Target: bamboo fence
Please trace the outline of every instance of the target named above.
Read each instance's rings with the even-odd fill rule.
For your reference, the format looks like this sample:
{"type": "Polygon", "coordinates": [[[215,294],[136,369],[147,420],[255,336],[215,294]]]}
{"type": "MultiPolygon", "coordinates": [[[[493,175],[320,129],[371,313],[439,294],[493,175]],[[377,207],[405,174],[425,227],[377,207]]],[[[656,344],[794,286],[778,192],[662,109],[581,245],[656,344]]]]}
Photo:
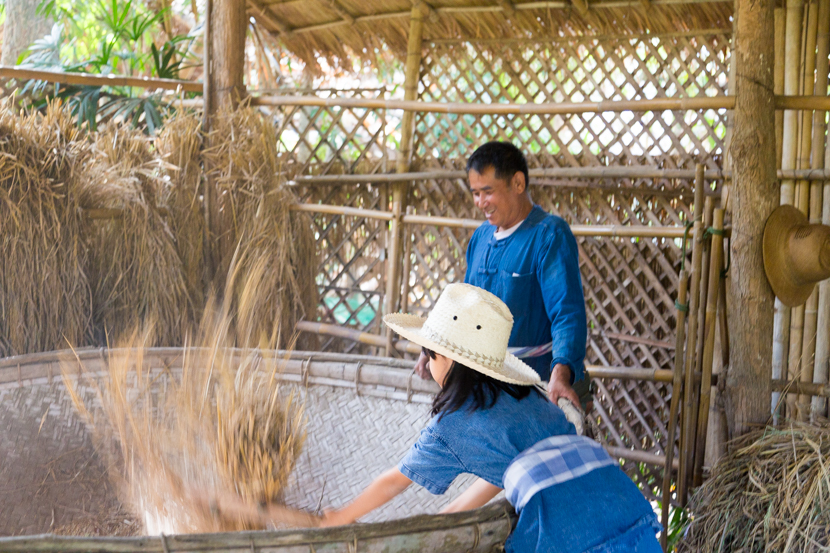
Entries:
{"type": "MultiPolygon", "coordinates": [[[[782,65],[781,88],[784,94],[812,98],[812,105],[828,101],[828,66],[826,62],[830,49],[828,38],[830,31],[830,5],[825,1],[788,0],[785,8],[776,13],[785,31],[776,36],[779,41],[775,51],[782,54],[777,62],[782,65]]],[[[806,385],[823,386],[827,381],[827,333],[818,331],[830,321],[830,301],[825,297],[828,293],[827,287],[818,286],[804,305],[789,309],[776,299],[773,345],[773,379],[797,380],[806,385]]],[[[783,113],[780,168],[787,174],[781,184],[781,203],[793,205],[806,214],[812,223],[822,222],[827,193],[826,184],[801,178],[797,173],[808,171],[823,171],[826,166],[827,151],[825,116],[819,112],[814,113],[795,111],[795,105],[783,113]]],[[[827,415],[826,404],[821,398],[812,398],[807,394],[787,394],[782,399],[780,387],[774,387],[772,406],[776,420],[786,417],[804,421],[827,415]]]]}

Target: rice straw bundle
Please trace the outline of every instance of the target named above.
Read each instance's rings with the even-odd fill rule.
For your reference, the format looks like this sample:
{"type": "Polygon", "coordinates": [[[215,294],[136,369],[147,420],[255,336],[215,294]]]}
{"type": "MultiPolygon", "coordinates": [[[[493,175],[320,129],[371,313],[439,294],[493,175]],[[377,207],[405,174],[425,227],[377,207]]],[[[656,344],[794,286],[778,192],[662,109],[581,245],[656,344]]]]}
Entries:
{"type": "MultiPolygon", "coordinates": [[[[260,281],[256,286],[256,297],[247,300],[257,322],[252,332],[262,339],[271,340],[278,328],[293,329],[299,319],[313,316],[317,306],[316,272],[318,264],[311,220],[305,213],[289,212],[290,205],[297,202],[294,194],[280,182],[276,128],[271,121],[252,108],[243,106],[233,111],[220,114],[214,121],[209,142],[213,146],[204,152],[206,166],[212,168],[212,178],[224,195],[240,253],[238,263],[241,270],[245,271],[255,263],[262,261],[265,265],[260,281]]],[[[234,292],[238,301],[244,301],[238,287],[234,292]]],[[[219,267],[227,266],[228,260],[224,260],[219,267]]],[[[284,347],[286,343],[278,343],[276,347],[284,347]]]]}
{"type": "Polygon", "coordinates": [[[167,221],[173,234],[182,264],[188,288],[195,304],[200,307],[204,304],[204,291],[208,281],[204,260],[205,221],[201,202],[202,184],[201,149],[202,145],[201,120],[194,112],[178,111],[167,120],[155,142],[156,150],[164,163],[171,185],[165,188],[166,196],[161,199],[168,211],[167,221]]]}
{"type": "Polygon", "coordinates": [[[94,160],[88,164],[88,181],[83,190],[83,205],[88,208],[120,209],[121,213],[117,219],[97,222],[89,234],[91,275],[97,340],[104,343],[106,334],[117,343],[145,321],[154,321],[154,345],[181,345],[186,329],[193,323],[196,309],[191,295],[184,266],[178,252],[173,234],[159,208],[162,199],[168,195],[169,184],[163,178],[159,161],[150,147],[149,139],[140,132],[122,125],[111,124],[96,134],[94,160]]]}
{"type": "MultiPolygon", "coordinates": [[[[263,529],[260,517],[248,516],[267,504],[270,521],[279,527],[316,525],[315,517],[280,505],[282,493],[305,440],[304,404],[292,391],[283,389],[276,377],[279,364],[264,368],[258,350],[231,348],[235,345],[247,347],[252,336],[245,317],[235,318],[228,298],[219,307],[211,297],[190,349],[185,347],[180,378],[147,368],[144,359],[145,348],[154,341],[154,329],[134,332],[126,343],[130,353],[110,353],[107,376],[100,385],[92,381],[102,407],[101,413],[87,408],[81,392],[68,378],[77,369],[65,363],[63,376],[77,408],[92,425],[101,444],[119,443],[118,450],[102,448],[110,457],[110,473],[124,491],[127,503],[144,521],[148,533],[180,533],[263,529]],[[222,499],[218,512],[210,504],[214,498],[222,499]]],[[[240,285],[248,299],[254,295],[248,290],[264,267],[261,262],[252,268],[253,278],[240,285]]],[[[249,313],[246,305],[241,305],[241,313],[249,313]]]]}
{"type": "Polygon", "coordinates": [[[0,357],[63,348],[67,340],[77,344],[85,343],[89,333],[91,314],[90,288],[86,272],[86,255],[83,243],[83,221],[77,191],[82,178],[81,170],[90,153],[89,145],[66,112],[56,103],[49,105],[44,114],[19,115],[13,112],[11,102],[0,104],[0,261],[0,357]]]}
{"type": "Polygon", "coordinates": [[[830,426],[825,422],[817,427],[795,422],[789,428],[777,429],[772,427],[743,436],[732,444],[732,452],[719,460],[715,466],[711,477],[694,496],[691,503],[694,518],[687,535],[680,544],[679,551],[808,552],[826,551],[830,538],[830,426]]]}

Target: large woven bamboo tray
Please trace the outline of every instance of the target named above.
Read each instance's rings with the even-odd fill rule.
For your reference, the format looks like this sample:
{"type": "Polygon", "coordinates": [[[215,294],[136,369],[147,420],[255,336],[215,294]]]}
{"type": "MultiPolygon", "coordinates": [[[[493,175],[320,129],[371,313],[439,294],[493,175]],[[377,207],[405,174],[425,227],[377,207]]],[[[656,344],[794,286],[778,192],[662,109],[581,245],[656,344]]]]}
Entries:
{"type": "MultiPolygon", "coordinates": [[[[0,551],[345,551],[419,551],[490,551],[501,546],[509,533],[514,514],[508,504],[499,501],[477,511],[454,515],[404,517],[437,512],[472,481],[472,477],[459,478],[445,496],[435,496],[415,485],[366,519],[366,524],[330,529],[133,538],[89,538],[34,536],[87,517],[95,517],[120,508],[120,503],[93,448],[89,429],[76,414],[61,376],[61,360],[71,359],[71,352],[53,352],[0,359],[0,535],[28,536],[0,538],[0,551]]],[[[437,386],[412,375],[411,362],[375,357],[313,352],[261,351],[261,370],[269,371],[279,362],[281,379],[296,386],[304,397],[309,418],[307,443],[286,491],[287,505],[313,511],[319,506],[339,506],[356,496],[376,475],[398,462],[429,419],[429,405],[437,386]]],[[[175,375],[182,364],[182,349],[157,347],[145,355],[145,369],[175,375]]],[[[86,349],[77,351],[86,376],[105,373],[108,354],[128,353],[123,350],[86,349]]]]}

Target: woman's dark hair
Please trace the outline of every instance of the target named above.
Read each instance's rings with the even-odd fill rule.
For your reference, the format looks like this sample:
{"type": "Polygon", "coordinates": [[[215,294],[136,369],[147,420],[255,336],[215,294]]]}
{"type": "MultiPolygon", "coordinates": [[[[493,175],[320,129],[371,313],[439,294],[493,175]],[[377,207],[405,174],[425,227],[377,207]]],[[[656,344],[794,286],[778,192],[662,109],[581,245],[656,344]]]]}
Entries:
{"type": "Polygon", "coordinates": [[[509,142],[492,141],[484,144],[475,150],[468,160],[466,166],[467,173],[473,170],[481,174],[491,167],[495,169],[495,177],[510,182],[515,173],[520,172],[524,174],[526,190],[529,190],[529,178],[528,165],[525,157],[519,149],[509,142]]]}
{"type": "MultiPolygon", "coordinates": [[[[498,380],[468,367],[460,363],[453,361],[442,388],[435,397],[432,406],[432,415],[444,415],[459,410],[468,400],[472,395],[472,401],[469,407],[470,411],[489,408],[493,406],[498,398],[500,393],[504,392],[519,400],[528,396],[533,387],[510,384],[498,380]]],[[[436,353],[428,348],[422,347],[423,353],[432,359],[436,359],[436,353]]]]}

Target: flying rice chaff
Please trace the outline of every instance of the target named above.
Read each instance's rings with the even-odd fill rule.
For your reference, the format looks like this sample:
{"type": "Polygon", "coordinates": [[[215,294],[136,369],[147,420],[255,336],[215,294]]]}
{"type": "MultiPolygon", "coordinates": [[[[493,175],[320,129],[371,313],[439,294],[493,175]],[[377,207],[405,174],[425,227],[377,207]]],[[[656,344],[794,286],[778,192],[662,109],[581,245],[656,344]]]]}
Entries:
{"type": "Polygon", "coordinates": [[[830,540],[830,425],[824,421],[815,425],[794,422],[786,428],[768,428],[743,436],[731,445],[730,452],[717,462],[710,477],[693,497],[690,506],[695,518],[679,548],[680,552],[713,551],[742,551],[748,553],[775,551],[805,553],[825,551],[830,540]]]}
{"type": "MultiPolygon", "coordinates": [[[[108,462],[110,474],[123,492],[124,501],[144,522],[147,533],[185,533],[263,529],[263,517],[257,513],[267,512],[267,519],[277,527],[316,526],[316,517],[281,505],[283,493],[305,440],[304,403],[296,392],[281,385],[278,378],[280,359],[267,367],[255,348],[259,339],[252,285],[261,281],[267,263],[254,262],[239,287],[245,300],[233,306],[230,292],[220,304],[210,296],[198,330],[184,348],[181,375],[149,368],[144,361],[145,348],[153,343],[154,329],[136,330],[108,360],[108,371],[102,380],[86,373],[76,384],[77,362],[70,360],[63,365],[64,380],[77,408],[91,426],[108,462]],[[100,409],[89,407],[89,393],[97,396],[100,409]],[[219,510],[211,505],[219,497],[219,510]]],[[[227,287],[235,286],[231,277],[227,287]]]]}

